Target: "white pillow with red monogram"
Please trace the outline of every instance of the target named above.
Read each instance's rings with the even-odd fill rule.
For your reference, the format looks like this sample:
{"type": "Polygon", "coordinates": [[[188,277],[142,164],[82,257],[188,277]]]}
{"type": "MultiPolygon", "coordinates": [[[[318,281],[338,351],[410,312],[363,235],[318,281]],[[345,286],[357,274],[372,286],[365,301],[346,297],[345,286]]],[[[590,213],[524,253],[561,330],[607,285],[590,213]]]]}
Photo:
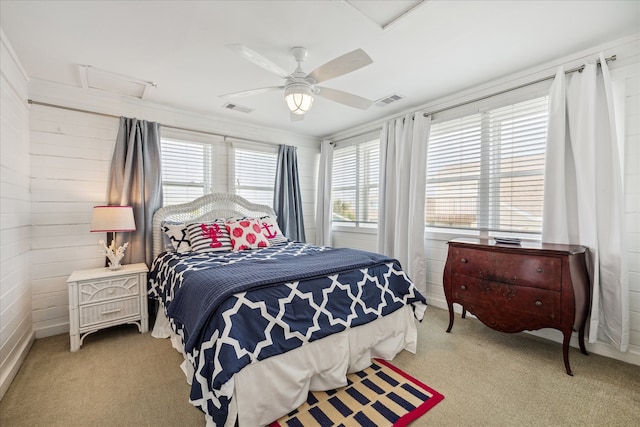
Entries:
{"type": "Polygon", "coordinates": [[[231,251],[232,247],[228,232],[225,226],[225,219],[218,219],[212,222],[187,223],[187,228],[189,235],[191,246],[193,252],[212,252],[231,251]]]}
{"type": "Polygon", "coordinates": [[[258,219],[252,218],[245,218],[243,219],[226,221],[226,228],[230,237],[233,250],[238,251],[252,249],[265,248],[269,246],[269,241],[262,233],[262,229],[258,219]]]}
{"type": "Polygon", "coordinates": [[[276,220],[276,217],[270,216],[259,217],[258,220],[262,229],[262,234],[269,239],[269,243],[272,245],[275,244],[288,242],[290,240],[285,236],[284,236],[276,220]]]}

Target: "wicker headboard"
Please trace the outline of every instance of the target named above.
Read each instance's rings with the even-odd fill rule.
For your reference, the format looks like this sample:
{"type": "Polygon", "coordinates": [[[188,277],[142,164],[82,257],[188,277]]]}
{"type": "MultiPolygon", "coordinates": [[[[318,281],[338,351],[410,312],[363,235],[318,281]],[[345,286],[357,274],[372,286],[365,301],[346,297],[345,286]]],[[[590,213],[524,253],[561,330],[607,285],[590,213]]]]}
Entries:
{"type": "Polygon", "coordinates": [[[222,193],[213,193],[205,195],[185,204],[173,205],[164,207],[157,210],[153,217],[153,253],[154,257],[163,251],[163,232],[161,226],[162,221],[191,222],[214,220],[218,218],[227,218],[240,216],[255,217],[270,215],[276,216],[274,210],[269,206],[252,203],[237,195],[222,193]]]}

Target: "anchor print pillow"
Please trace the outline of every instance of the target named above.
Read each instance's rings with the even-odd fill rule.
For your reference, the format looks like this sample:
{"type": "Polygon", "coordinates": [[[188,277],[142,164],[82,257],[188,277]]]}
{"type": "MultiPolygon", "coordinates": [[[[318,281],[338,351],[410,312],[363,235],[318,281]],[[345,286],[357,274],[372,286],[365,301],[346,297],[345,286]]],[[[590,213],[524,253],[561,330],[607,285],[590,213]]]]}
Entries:
{"type": "Polygon", "coordinates": [[[230,238],[226,228],[224,219],[218,219],[212,222],[187,223],[187,228],[193,252],[216,252],[231,251],[232,247],[230,238]]]}
{"type": "Polygon", "coordinates": [[[290,240],[285,236],[284,236],[277,223],[276,217],[270,216],[258,217],[258,221],[261,226],[262,230],[262,234],[268,239],[271,245],[281,243],[285,243],[290,240]]]}
{"type": "Polygon", "coordinates": [[[245,218],[243,219],[226,221],[226,228],[229,234],[234,251],[239,251],[251,249],[265,248],[269,246],[269,241],[262,233],[262,229],[260,224],[256,218],[245,218]]]}

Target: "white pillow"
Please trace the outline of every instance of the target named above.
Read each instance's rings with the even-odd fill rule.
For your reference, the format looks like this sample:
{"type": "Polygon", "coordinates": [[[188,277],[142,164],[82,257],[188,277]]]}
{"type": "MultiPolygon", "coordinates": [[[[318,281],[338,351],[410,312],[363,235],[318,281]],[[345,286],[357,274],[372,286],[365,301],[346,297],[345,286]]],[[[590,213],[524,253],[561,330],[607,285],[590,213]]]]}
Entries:
{"type": "Polygon", "coordinates": [[[288,242],[290,240],[285,236],[284,236],[277,222],[276,217],[270,216],[264,216],[257,219],[262,229],[262,234],[269,239],[269,243],[272,245],[275,244],[288,242]]]}
{"type": "MultiPolygon", "coordinates": [[[[186,225],[182,223],[175,223],[163,222],[162,227],[164,234],[169,241],[173,250],[179,253],[191,252],[191,245],[186,225]]],[[[169,246],[165,244],[165,250],[170,250],[169,246]]]]}

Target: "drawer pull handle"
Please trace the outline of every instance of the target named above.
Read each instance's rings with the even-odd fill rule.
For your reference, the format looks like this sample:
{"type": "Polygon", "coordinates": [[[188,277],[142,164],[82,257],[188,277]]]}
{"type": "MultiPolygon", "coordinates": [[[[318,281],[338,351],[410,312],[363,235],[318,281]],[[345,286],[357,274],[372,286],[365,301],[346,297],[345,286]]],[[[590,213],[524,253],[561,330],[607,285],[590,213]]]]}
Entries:
{"type": "Polygon", "coordinates": [[[461,289],[464,290],[466,290],[466,285],[461,285],[461,289]]]}
{"type": "Polygon", "coordinates": [[[122,309],[120,308],[116,308],[118,309],[115,309],[103,311],[102,312],[101,314],[104,315],[116,313],[121,311],[122,309]]]}
{"type": "Polygon", "coordinates": [[[535,270],[539,273],[542,273],[543,271],[544,270],[540,267],[539,267],[535,270]]]}
{"type": "Polygon", "coordinates": [[[541,301],[537,300],[536,302],[535,300],[535,305],[538,307],[540,307],[544,304],[541,301]]]}
{"type": "Polygon", "coordinates": [[[467,259],[466,258],[462,258],[461,261],[463,263],[467,263],[467,259]]]}

